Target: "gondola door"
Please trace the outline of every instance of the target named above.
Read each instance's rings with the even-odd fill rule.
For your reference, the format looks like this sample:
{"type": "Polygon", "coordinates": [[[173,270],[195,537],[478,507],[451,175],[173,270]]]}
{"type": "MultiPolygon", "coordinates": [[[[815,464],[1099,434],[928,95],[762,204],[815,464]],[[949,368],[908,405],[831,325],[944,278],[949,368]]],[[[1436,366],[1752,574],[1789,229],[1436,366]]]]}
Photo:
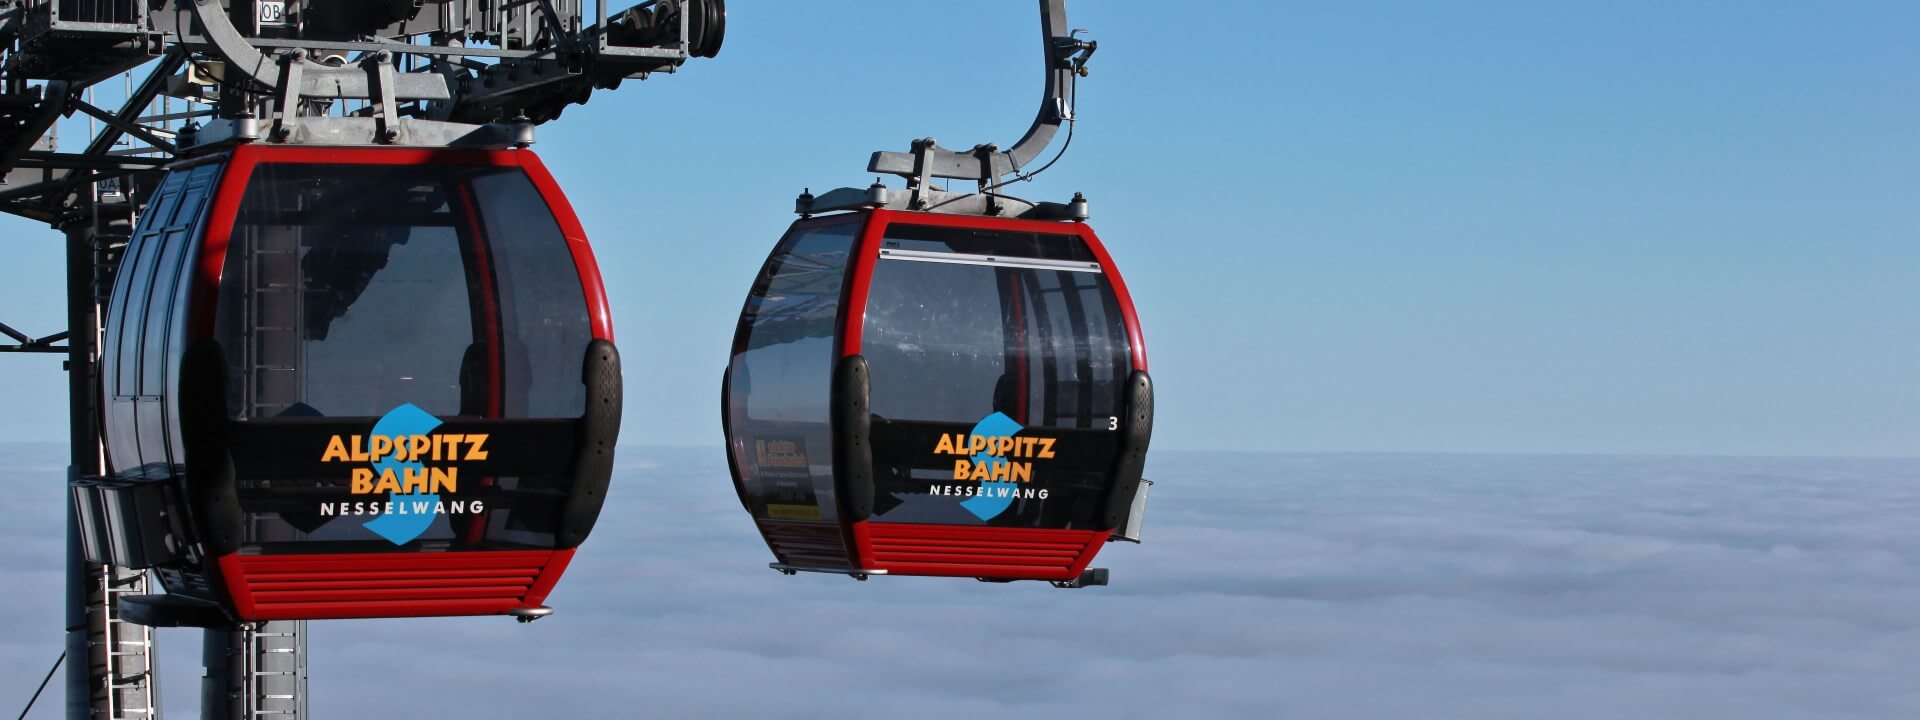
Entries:
{"type": "MultiPolygon", "coordinates": [[[[1111,261],[1085,225],[875,211],[865,236],[842,334],[844,363],[860,366],[835,378],[837,390],[864,381],[867,428],[845,420],[835,432],[867,436],[872,464],[839,474],[854,506],[853,538],[860,566],[896,574],[951,575],[1001,579],[1067,580],[1078,577],[1116,525],[1109,510],[1117,492],[1130,494],[1140,471],[1122,457],[1137,450],[1134,382],[1144,382],[1145,359],[1130,301],[1111,261]]],[[[841,408],[860,398],[840,397],[841,408]]]]}

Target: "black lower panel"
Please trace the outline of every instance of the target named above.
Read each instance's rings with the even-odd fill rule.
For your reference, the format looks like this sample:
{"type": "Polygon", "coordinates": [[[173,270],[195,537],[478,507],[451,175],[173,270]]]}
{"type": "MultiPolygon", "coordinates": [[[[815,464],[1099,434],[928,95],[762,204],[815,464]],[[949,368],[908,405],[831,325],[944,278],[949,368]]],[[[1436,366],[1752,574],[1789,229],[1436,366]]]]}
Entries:
{"type": "Polygon", "coordinates": [[[875,495],[873,517],[876,521],[1057,529],[1100,529],[1117,445],[1116,433],[1080,429],[1022,428],[1006,442],[975,450],[971,425],[893,421],[875,417],[871,425],[875,495]]]}

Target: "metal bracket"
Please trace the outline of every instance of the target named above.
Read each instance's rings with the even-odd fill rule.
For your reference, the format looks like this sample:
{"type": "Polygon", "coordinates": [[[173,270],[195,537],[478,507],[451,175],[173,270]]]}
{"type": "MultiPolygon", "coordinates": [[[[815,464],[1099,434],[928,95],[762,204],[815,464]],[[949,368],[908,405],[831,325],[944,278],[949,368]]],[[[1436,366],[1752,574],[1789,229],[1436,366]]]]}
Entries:
{"type": "Polygon", "coordinates": [[[371,69],[373,77],[372,94],[374,98],[373,115],[376,121],[374,139],[375,143],[390,143],[398,136],[398,119],[395,92],[396,79],[391,56],[387,52],[371,53],[362,63],[362,67],[371,69]]]}
{"type": "Polygon", "coordinates": [[[871,576],[886,575],[888,571],[881,569],[862,569],[826,568],[777,563],[769,563],[769,567],[789,576],[802,572],[846,575],[860,581],[867,581],[871,576]]]}
{"type": "Polygon", "coordinates": [[[934,152],[939,149],[937,141],[931,137],[912,142],[912,156],[913,164],[912,173],[908,180],[910,195],[909,207],[916,210],[925,209],[928,204],[928,194],[931,188],[928,175],[934,152]]]}
{"type": "Polygon", "coordinates": [[[1070,589],[1105,586],[1109,584],[1109,571],[1104,568],[1087,568],[1075,579],[1063,581],[1050,581],[1055,588],[1070,589]]]}
{"type": "Polygon", "coordinates": [[[272,118],[269,133],[269,139],[276,142],[284,141],[292,135],[299,111],[300,94],[297,89],[302,86],[303,74],[303,66],[299,52],[290,50],[277,53],[280,64],[280,90],[272,118]]]}
{"type": "Polygon", "coordinates": [[[554,611],[551,607],[545,606],[517,608],[506,611],[506,615],[513,617],[519,623],[528,623],[552,615],[554,611]]]}

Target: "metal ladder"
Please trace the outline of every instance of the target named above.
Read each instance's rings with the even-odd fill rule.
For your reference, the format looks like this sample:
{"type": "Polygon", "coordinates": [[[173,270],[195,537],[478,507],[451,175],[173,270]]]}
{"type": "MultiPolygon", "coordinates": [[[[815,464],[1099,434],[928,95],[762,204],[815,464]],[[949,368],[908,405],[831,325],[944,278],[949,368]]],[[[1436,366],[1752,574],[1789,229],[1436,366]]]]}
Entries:
{"type": "Polygon", "coordinates": [[[148,594],[148,573],[104,564],[90,567],[93,574],[87,606],[88,623],[89,673],[93,681],[92,717],[114,720],[158,718],[152,628],[120,620],[117,602],[121,596],[148,594]]]}
{"type": "Polygon", "coordinates": [[[304,637],[305,621],[274,621],[226,631],[207,630],[204,660],[207,670],[202,689],[202,720],[304,720],[308,716],[306,658],[304,637]]]}
{"type": "Polygon", "coordinates": [[[249,720],[260,718],[305,718],[306,678],[304,633],[305,621],[268,622],[256,629],[243,632],[249,662],[246,672],[250,682],[246,692],[248,699],[245,718],[249,720]]]}

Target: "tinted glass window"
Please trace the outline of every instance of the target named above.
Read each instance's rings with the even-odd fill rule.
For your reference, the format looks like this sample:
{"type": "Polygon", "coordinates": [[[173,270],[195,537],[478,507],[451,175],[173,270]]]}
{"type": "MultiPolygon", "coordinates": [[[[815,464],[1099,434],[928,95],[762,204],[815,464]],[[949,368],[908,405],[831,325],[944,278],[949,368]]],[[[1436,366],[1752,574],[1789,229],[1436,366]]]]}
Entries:
{"type": "MultiPolygon", "coordinates": [[[[989,263],[971,264],[883,255],[876,266],[865,317],[862,353],[867,357],[873,376],[872,411],[889,419],[971,423],[1000,410],[1026,425],[1098,429],[1120,410],[1121,385],[1131,371],[1125,326],[1111,285],[1102,272],[989,263]]],[[[1084,243],[1071,236],[1045,236],[1084,248],[1084,243]]]]}
{"type": "Polygon", "coordinates": [[[592,340],[579,272],[555,218],[549,212],[528,212],[526,208],[544,208],[544,202],[523,173],[494,173],[472,178],[473,196],[486,199],[477,204],[489,237],[513,240],[491,242],[488,266],[493,271],[498,305],[503,374],[507,381],[502,389],[502,414],[513,417],[576,417],[582,414],[586,397],[579,375],[585,345],[592,340]]]}
{"type": "Polygon", "coordinates": [[[730,452],[757,516],[788,520],[833,520],[835,515],[828,406],[833,368],[838,356],[835,340],[846,267],[860,223],[840,221],[798,226],[787,235],[765,263],[743,311],[730,370],[730,452]]]}
{"type": "MultiPolygon", "coordinates": [[[[1086,528],[1103,500],[1116,446],[1124,383],[1131,370],[1125,324],[1109,280],[1092,264],[1085,243],[1075,236],[1021,233],[997,239],[969,230],[969,244],[950,243],[945,247],[970,249],[1031,247],[1028,258],[992,256],[920,245],[921,251],[882,255],[875,269],[865,317],[862,348],[870,367],[877,486],[875,518],[887,521],[1086,528]],[[1011,503],[977,501],[984,492],[1011,503]]],[[[924,228],[908,227],[903,234],[926,237],[924,228]]],[[[889,248],[899,228],[888,228],[889,248]]]]}
{"type": "Polygon", "coordinates": [[[158,395],[166,393],[164,373],[167,363],[167,335],[177,299],[176,294],[177,284],[191,245],[189,229],[181,228],[168,231],[161,236],[163,242],[157,257],[156,270],[151,280],[147,307],[144,316],[143,350],[140,372],[140,395],[158,395]]]}
{"type": "Polygon", "coordinates": [[[232,234],[220,291],[218,336],[229,363],[229,409],[273,454],[236,454],[242,505],[248,512],[248,539],[258,544],[324,540],[395,547],[373,529],[391,492],[354,492],[349,471],[366,461],[317,463],[331,441],[366,441],[379,419],[408,404],[438,422],[488,434],[491,458],[465,458],[459,481],[414,543],[549,545],[567,485],[573,429],[586,404],[581,365],[591,334],[584,294],[569,245],[550,209],[521,169],[495,167],[262,164],[248,181],[232,234]]]}
{"type": "Polygon", "coordinates": [[[525,174],[517,169],[265,164],[253,171],[235,226],[221,288],[220,333],[231,367],[230,408],[241,418],[272,417],[287,413],[376,418],[401,403],[411,403],[438,416],[579,417],[585,405],[580,370],[590,332],[582,287],[565,237],[525,174]]]}
{"type": "Polygon", "coordinates": [[[201,234],[198,224],[210,186],[222,168],[215,163],[168,172],[140,212],[122,257],[107,306],[102,347],[102,390],[116,399],[105,406],[104,432],[110,464],[117,470],[130,470],[143,464],[174,463],[180,455],[169,452],[178,436],[169,424],[180,344],[177,339],[183,329],[185,284],[201,234]],[[160,395],[169,397],[165,404],[151,401],[160,395]],[[135,403],[134,396],[144,396],[149,399],[135,403]]]}
{"type": "MultiPolygon", "coordinates": [[[[177,211],[180,207],[185,186],[192,176],[192,171],[170,173],[154,197],[144,209],[140,221],[142,228],[147,231],[156,231],[175,224],[177,211]]],[[[217,170],[217,166],[209,165],[203,167],[209,170],[217,170]]]]}
{"type": "Polygon", "coordinates": [[[163,217],[171,214],[170,207],[178,202],[186,173],[168,173],[160,183],[122,253],[105,313],[105,330],[101,339],[101,389],[112,400],[105,404],[103,432],[109,463],[117,471],[131,470],[144,464],[138,440],[138,426],[135,416],[139,409],[132,397],[139,393],[142,327],[151,277],[151,270],[142,271],[142,266],[150,266],[161,249],[164,220],[156,217],[156,211],[163,217]]]}
{"type": "MultiPolygon", "coordinates": [[[[137,233],[131,239],[121,259],[112,305],[113,331],[108,335],[114,355],[114,395],[128,396],[138,394],[138,381],[141,322],[145,312],[153,265],[165,238],[155,229],[137,233]]],[[[171,174],[150,206],[177,202],[179,187],[171,174]]]]}

